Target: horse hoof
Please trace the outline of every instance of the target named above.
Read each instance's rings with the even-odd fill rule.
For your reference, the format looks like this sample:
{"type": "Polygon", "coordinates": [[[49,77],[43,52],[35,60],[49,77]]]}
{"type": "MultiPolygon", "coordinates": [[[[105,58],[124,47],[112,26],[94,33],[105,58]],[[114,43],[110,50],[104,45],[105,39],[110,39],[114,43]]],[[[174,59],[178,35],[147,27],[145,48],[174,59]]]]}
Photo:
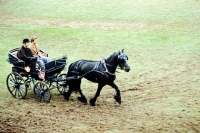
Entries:
{"type": "Polygon", "coordinates": [[[87,99],[84,97],[78,97],[78,99],[80,102],[87,103],[87,99]]]}
{"type": "Polygon", "coordinates": [[[114,98],[116,101],[117,102],[120,104],[121,104],[121,97],[116,95],[115,94],[114,98]]]}
{"type": "Polygon", "coordinates": [[[95,106],[95,103],[93,99],[90,99],[90,104],[91,106],[95,106]]]}

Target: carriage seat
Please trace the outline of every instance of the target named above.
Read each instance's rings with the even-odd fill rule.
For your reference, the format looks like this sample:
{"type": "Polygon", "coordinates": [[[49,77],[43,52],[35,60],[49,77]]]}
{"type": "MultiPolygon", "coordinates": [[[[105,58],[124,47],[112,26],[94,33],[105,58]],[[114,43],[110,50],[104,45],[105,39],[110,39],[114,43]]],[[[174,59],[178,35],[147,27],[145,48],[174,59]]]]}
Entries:
{"type": "MultiPolygon", "coordinates": [[[[25,62],[17,57],[17,54],[20,49],[21,48],[17,48],[10,50],[8,54],[8,58],[7,61],[12,64],[15,66],[13,67],[18,67],[22,69],[23,70],[25,70],[25,72],[30,72],[30,67],[29,66],[25,66],[25,62]]],[[[44,56],[48,57],[48,54],[42,50],[39,51],[42,53],[43,57],[44,56]]]]}
{"type": "Polygon", "coordinates": [[[7,61],[15,66],[19,66],[24,67],[24,63],[25,64],[23,60],[19,59],[17,56],[17,54],[19,50],[19,48],[15,48],[15,49],[9,51],[8,56],[8,57],[7,61]]]}

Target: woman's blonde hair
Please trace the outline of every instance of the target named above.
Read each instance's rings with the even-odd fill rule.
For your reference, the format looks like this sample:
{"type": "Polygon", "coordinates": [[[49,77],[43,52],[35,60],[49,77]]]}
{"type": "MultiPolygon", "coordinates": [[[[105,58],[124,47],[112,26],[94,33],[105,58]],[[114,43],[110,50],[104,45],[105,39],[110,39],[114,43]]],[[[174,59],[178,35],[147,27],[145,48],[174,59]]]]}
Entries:
{"type": "Polygon", "coordinates": [[[34,35],[31,39],[31,43],[36,39],[38,38],[35,36],[34,35]]]}

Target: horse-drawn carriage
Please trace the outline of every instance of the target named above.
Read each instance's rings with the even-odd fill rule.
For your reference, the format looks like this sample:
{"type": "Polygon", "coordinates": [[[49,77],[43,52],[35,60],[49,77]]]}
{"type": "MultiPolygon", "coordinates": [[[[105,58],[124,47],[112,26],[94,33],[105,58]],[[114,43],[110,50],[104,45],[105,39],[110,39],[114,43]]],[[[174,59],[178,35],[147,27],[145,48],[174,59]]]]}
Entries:
{"type": "Polygon", "coordinates": [[[66,67],[67,63],[67,57],[65,56],[45,64],[45,78],[41,78],[41,67],[36,63],[35,67],[35,71],[27,72],[25,69],[24,61],[21,60],[16,56],[19,49],[18,48],[11,50],[8,54],[8,61],[13,64],[12,71],[7,77],[7,87],[12,96],[20,99],[24,98],[27,94],[27,90],[31,88],[31,82],[34,86],[33,89],[36,99],[40,102],[50,102],[51,97],[50,90],[56,88],[64,97],[68,101],[70,96],[73,91],[76,91],[80,93],[80,97],[77,99],[82,102],[87,102],[86,98],[82,92],[81,87],[81,80],[83,77],[90,81],[95,82],[93,83],[98,83],[98,87],[96,93],[94,97],[90,99],[90,105],[94,106],[97,98],[100,94],[101,89],[106,85],[109,85],[116,90],[116,94],[113,98],[119,103],[121,103],[121,98],[120,91],[118,87],[114,82],[116,78],[115,72],[118,66],[123,70],[127,72],[131,69],[127,63],[128,57],[124,54],[124,50],[114,53],[107,58],[99,61],[83,60],[79,60],[74,62],[70,64],[69,69],[67,73],[62,73],[61,75],[62,70],[66,67]]]}
{"type": "MultiPolygon", "coordinates": [[[[20,48],[16,48],[9,51],[7,61],[12,64],[13,64],[12,71],[7,77],[7,87],[12,96],[16,98],[21,99],[25,98],[27,94],[27,91],[32,88],[31,84],[33,85],[33,89],[35,97],[39,102],[50,102],[51,98],[50,90],[57,88],[60,93],[63,94],[65,90],[66,91],[67,87],[66,80],[66,73],[61,74],[62,70],[66,67],[67,63],[67,57],[65,56],[62,57],[45,64],[45,72],[43,73],[41,72],[41,68],[39,64],[35,63],[34,66],[35,67],[34,71],[27,72],[25,69],[25,63],[17,57],[17,53],[19,49],[20,48]],[[46,75],[42,75],[40,74],[45,74],[46,75]]],[[[48,56],[44,51],[40,51],[42,52],[48,56]]]]}

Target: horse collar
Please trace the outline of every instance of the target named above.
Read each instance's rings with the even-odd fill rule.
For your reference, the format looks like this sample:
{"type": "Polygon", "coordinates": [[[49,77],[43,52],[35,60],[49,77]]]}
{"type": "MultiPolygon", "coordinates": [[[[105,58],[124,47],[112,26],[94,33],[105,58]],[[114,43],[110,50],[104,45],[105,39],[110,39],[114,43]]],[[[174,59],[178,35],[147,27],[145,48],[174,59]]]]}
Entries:
{"type": "Polygon", "coordinates": [[[107,70],[107,65],[112,67],[117,68],[111,65],[106,63],[104,58],[101,62],[102,62],[105,69],[105,71],[103,71],[111,75],[115,75],[115,71],[114,73],[109,72],[108,68],[107,70]]]}

